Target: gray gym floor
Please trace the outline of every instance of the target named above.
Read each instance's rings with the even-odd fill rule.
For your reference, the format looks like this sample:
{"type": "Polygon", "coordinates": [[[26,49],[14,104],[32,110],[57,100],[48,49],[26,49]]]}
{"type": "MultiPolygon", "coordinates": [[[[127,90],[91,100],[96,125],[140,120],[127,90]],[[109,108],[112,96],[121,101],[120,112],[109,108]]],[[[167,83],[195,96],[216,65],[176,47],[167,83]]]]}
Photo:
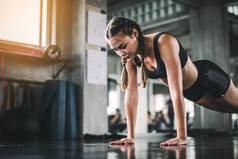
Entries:
{"type": "Polygon", "coordinates": [[[159,143],[169,138],[164,135],[158,134],[148,134],[144,135],[138,135],[136,141],[135,145],[123,146],[118,146],[110,147],[108,144],[109,141],[101,140],[79,141],[58,141],[24,142],[0,142],[0,159],[42,159],[46,158],[53,159],[78,159],[123,159],[170,159],[215,159],[234,159],[238,158],[238,136],[220,135],[204,135],[197,137],[189,137],[187,146],[177,147],[167,147],[163,148],[159,146],[159,143]]]}

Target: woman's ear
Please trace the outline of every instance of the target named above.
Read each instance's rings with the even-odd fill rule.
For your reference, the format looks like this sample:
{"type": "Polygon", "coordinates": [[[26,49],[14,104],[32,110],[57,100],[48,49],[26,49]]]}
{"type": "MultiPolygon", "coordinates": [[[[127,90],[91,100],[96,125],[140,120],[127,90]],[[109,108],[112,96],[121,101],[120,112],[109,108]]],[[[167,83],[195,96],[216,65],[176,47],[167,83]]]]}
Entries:
{"type": "Polygon", "coordinates": [[[138,31],[135,29],[133,29],[133,33],[132,36],[136,38],[138,38],[138,31]]]}

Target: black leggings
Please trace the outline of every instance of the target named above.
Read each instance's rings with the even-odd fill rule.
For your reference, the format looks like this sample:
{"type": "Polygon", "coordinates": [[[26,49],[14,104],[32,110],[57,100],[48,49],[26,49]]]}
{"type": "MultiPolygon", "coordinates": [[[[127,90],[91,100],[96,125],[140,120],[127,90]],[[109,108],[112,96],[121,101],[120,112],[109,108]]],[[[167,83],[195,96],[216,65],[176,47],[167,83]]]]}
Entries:
{"type": "Polygon", "coordinates": [[[184,90],[183,89],[184,97],[190,100],[195,102],[199,100],[205,93],[209,93],[211,95],[216,98],[221,98],[226,92],[229,87],[230,83],[230,79],[228,74],[224,72],[221,68],[214,63],[210,61],[206,60],[201,60],[197,61],[194,61],[195,66],[196,66],[198,71],[198,75],[197,79],[193,85],[189,88],[184,90]]]}

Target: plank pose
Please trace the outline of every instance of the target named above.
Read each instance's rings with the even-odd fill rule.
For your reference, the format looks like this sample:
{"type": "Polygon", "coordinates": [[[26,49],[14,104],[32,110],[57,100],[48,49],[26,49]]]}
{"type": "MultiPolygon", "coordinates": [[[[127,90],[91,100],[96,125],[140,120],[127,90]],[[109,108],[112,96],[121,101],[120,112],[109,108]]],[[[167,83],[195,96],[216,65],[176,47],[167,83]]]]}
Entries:
{"type": "Polygon", "coordinates": [[[211,61],[206,60],[192,61],[178,40],[173,36],[167,33],[162,32],[145,35],[143,35],[140,26],[135,21],[121,17],[116,17],[111,20],[107,26],[105,38],[111,49],[117,53],[121,57],[123,65],[121,80],[121,86],[125,93],[125,105],[127,120],[128,134],[127,138],[112,142],[109,144],[123,144],[134,143],[136,118],[138,99],[137,76],[137,67],[140,67],[140,80],[142,87],[146,87],[147,77],[155,79],[160,79],[164,84],[168,86],[174,109],[177,132],[177,137],[161,143],[161,146],[172,145],[184,145],[187,141],[187,133],[184,103],[184,97],[198,104],[210,109],[222,112],[238,112],[238,92],[229,76],[221,68],[211,61]]]}

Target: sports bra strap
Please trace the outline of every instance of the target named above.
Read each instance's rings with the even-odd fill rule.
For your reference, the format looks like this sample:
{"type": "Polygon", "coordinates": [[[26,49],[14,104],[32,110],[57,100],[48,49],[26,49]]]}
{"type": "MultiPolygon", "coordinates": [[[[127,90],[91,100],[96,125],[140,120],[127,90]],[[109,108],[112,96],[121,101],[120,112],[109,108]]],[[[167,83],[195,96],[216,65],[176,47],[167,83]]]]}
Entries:
{"type": "Polygon", "coordinates": [[[160,56],[160,52],[158,47],[158,43],[157,45],[158,41],[157,43],[158,40],[162,34],[166,33],[165,32],[161,32],[157,34],[154,38],[154,51],[156,59],[158,62],[162,62],[162,60],[160,56]]]}

